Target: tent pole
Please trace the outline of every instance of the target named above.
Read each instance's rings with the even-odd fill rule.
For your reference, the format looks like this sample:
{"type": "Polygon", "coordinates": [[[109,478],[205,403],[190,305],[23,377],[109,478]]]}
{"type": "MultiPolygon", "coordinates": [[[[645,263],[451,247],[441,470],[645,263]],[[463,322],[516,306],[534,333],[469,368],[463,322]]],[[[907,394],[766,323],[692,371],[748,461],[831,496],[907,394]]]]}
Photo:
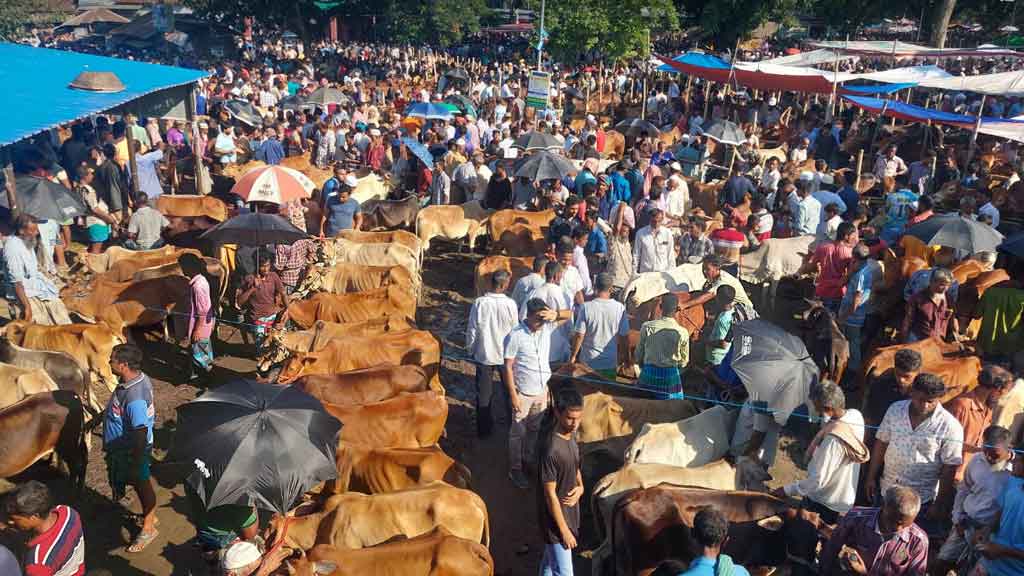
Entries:
{"type": "Polygon", "coordinates": [[[826,116],[826,121],[832,121],[835,115],[835,108],[837,101],[837,88],[838,80],[839,58],[837,51],[833,50],[833,55],[835,59],[833,73],[834,73],[832,85],[832,91],[830,97],[828,110],[826,116]]]}
{"type": "Polygon", "coordinates": [[[708,119],[708,112],[710,99],[710,95],[711,81],[706,81],[705,89],[704,108],[703,113],[703,117],[706,123],[708,119]]]}
{"type": "MultiPolygon", "coordinates": [[[[138,172],[135,145],[135,140],[132,133],[132,124],[134,124],[135,115],[129,112],[123,114],[121,119],[125,121],[125,136],[129,154],[130,180],[129,178],[130,199],[130,203],[134,203],[134,198],[137,197],[139,190],[138,172]]],[[[129,207],[127,204],[124,208],[124,215],[126,218],[130,211],[129,207]]]]}
{"type": "Polygon", "coordinates": [[[733,170],[735,159],[737,153],[735,145],[731,149],[732,155],[731,153],[730,160],[727,175],[727,180],[730,178],[733,170]]]}
{"type": "MultiPolygon", "coordinates": [[[[193,137],[197,133],[195,113],[196,109],[196,84],[192,84],[189,89],[185,112],[190,132],[193,137]]],[[[193,171],[195,194],[201,195],[200,188],[202,166],[201,165],[201,158],[196,157],[193,153],[193,171]]],[[[193,150],[195,147],[194,142],[192,142],[193,150]]]]}
{"type": "Polygon", "coordinates": [[[880,124],[884,120],[884,116],[888,108],[889,100],[886,100],[881,110],[879,119],[876,121],[875,130],[874,128],[872,139],[869,146],[869,154],[872,154],[877,137],[880,124]]]}
{"type": "Polygon", "coordinates": [[[983,94],[981,102],[974,127],[972,132],[966,165],[969,167],[975,153],[977,136],[980,129],[984,107],[986,102],[987,94],[983,94]]]}
{"type": "Polygon", "coordinates": [[[937,155],[932,158],[930,169],[930,176],[928,188],[929,188],[929,192],[934,192],[934,180],[937,168],[937,155]]]}
{"type": "Polygon", "coordinates": [[[863,165],[864,149],[862,148],[858,153],[855,178],[856,178],[854,185],[856,187],[857,184],[859,184],[859,179],[862,172],[863,165]]]}

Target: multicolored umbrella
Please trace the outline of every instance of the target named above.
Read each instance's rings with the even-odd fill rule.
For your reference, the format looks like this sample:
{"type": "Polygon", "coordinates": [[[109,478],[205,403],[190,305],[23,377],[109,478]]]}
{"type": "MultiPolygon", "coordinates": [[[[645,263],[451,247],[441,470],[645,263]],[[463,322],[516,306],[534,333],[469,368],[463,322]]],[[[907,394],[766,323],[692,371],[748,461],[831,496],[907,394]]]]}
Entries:
{"type": "Polygon", "coordinates": [[[445,102],[454,106],[458,109],[459,113],[475,120],[478,116],[477,111],[472,101],[466,96],[458,94],[453,94],[445,97],[445,102]]]}
{"type": "Polygon", "coordinates": [[[255,201],[272,203],[280,205],[290,201],[308,198],[316,186],[314,182],[302,173],[296,170],[280,166],[261,166],[248,171],[236,182],[231,191],[247,202],[255,201]]]}
{"type": "Polygon", "coordinates": [[[453,114],[449,108],[441,105],[441,103],[423,102],[415,102],[407,107],[404,115],[409,116],[435,120],[443,120],[447,121],[453,119],[453,114]]]}

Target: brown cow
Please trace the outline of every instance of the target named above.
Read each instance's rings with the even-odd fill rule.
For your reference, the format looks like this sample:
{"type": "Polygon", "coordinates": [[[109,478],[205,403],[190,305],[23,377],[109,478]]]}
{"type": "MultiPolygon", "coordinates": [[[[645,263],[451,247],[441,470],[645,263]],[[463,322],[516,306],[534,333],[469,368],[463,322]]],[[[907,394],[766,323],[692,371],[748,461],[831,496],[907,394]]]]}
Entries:
{"type": "Polygon", "coordinates": [[[198,250],[190,249],[181,249],[168,254],[155,254],[150,256],[126,258],[113,263],[106,272],[99,276],[100,279],[111,282],[127,282],[132,280],[138,271],[170,264],[177,264],[179,258],[182,254],[189,253],[201,258],[201,254],[198,250]]]}
{"type": "MultiPolygon", "coordinates": [[[[481,236],[486,231],[481,220],[472,216],[470,211],[466,211],[465,204],[460,205],[434,205],[421,209],[417,215],[415,230],[425,252],[429,250],[431,240],[438,237],[453,240],[467,239],[470,251],[474,250],[477,237],[481,236]]],[[[478,206],[477,202],[471,202],[472,206],[478,206]]]]}
{"type": "Polygon", "coordinates": [[[401,228],[411,228],[415,225],[417,214],[419,210],[419,198],[415,195],[410,195],[400,200],[377,200],[369,202],[363,207],[364,218],[362,226],[365,230],[370,231],[380,228],[390,229],[401,228]]]}
{"type": "Polygon", "coordinates": [[[79,365],[75,358],[65,352],[42,350],[36,350],[20,347],[9,341],[5,335],[0,334],[0,361],[9,364],[22,368],[31,369],[43,369],[55,383],[59,389],[73,392],[79,396],[83,401],[87,410],[91,410],[92,414],[98,414],[102,409],[91,391],[88,372],[79,365]]]}
{"type": "Polygon", "coordinates": [[[80,495],[84,486],[86,466],[88,457],[85,440],[84,413],[80,399],[72,392],[61,390],[32,395],[17,403],[0,410],[0,464],[0,478],[8,478],[20,473],[45,456],[53,452],[67,464],[75,493],[80,495]]]}
{"type": "Polygon", "coordinates": [[[502,253],[513,257],[537,256],[545,253],[548,247],[547,236],[544,231],[546,228],[542,229],[529,224],[516,223],[505,230],[499,239],[493,240],[492,253],[498,254],[502,253]]]}
{"type": "Polygon", "coordinates": [[[351,550],[323,545],[314,546],[305,558],[287,561],[289,572],[292,576],[389,576],[393,575],[412,576],[492,576],[494,571],[493,561],[486,547],[476,542],[455,536],[439,525],[432,531],[410,539],[390,542],[367,548],[351,550]]]}
{"type": "MultiPolygon", "coordinates": [[[[106,324],[111,330],[128,336],[127,328],[133,326],[148,326],[161,323],[172,313],[179,313],[182,318],[189,313],[190,299],[189,279],[181,275],[175,275],[155,278],[138,282],[110,282],[99,278],[84,286],[71,285],[62,290],[61,296],[69,311],[93,322],[106,324]]],[[[166,338],[166,324],[164,333],[166,338]]]]}
{"type": "Polygon", "coordinates": [[[502,238],[504,232],[510,228],[513,224],[520,223],[531,225],[537,228],[547,227],[556,215],[554,210],[548,210],[537,212],[509,209],[495,211],[488,219],[488,231],[492,241],[496,241],[502,238]]]}
{"type": "Polygon", "coordinates": [[[410,365],[385,365],[333,374],[308,375],[298,380],[292,385],[323,402],[339,406],[346,405],[361,405],[386,400],[404,393],[421,392],[429,389],[426,373],[420,366],[410,365]]]}
{"type": "MultiPolygon", "coordinates": [[[[204,275],[210,280],[211,296],[216,296],[214,305],[222,301],[226,292],[228,282],[227,271],[219,259],[204,257],[201,259],[205,265],[204,275]]],[[[173,275],[182,275],[182,270],[177,260],[161,265],[137,270],[129,280],[133,282],[138,282],[173,275]]]]}
{"type": "Polygon", "coordinates": [[[615,131],[605,131],[604,149],[601,152],[605,158],[616,159],[620,159],[624,158],[625,146],[625,138],[623,134],[615,131]]]}
{"type": "Polygon", "coordinates": [[[271,531],[275,536],[285,533],[282,545],[307,551],[319,543],[352,549],[359,549],[377,545],[399,536],[410,538],[428,533],[440,525],[457,536],[487,545],[489,541],[489,524],[486,506],[480,497],[472,491],[451,487],[439,481],[429,485],[385,494],[368,495],[352,492],[332,496],[325,501],[321,510],[303,516],[291,517],[275,516],[271,521],[271,531]]]}
{"type": "Polygon", "coordinates": [[[937,338],[931,338],[908,344],[902,344],[878,348],[875,353],[865,362],[862,374],[861,385],[864,395],[863,405],[867,405],[871,390],[867,383],[875,381],[894,366],[895,355],[899,350],[908,349],[918,352],[922,359],[921,372],[934,374],[941,377],[946,386],[946,392],[939,401],[945,403],[959,394],[973,389],[977,384],[977,376],[981,369],[981,360],[975,356],[959,356],[961,352],[957,344],[949,344],[937,338]]]}
{"type": "Polygon", "coordinates": [[[228,206],[218,198],[213,196],[167,195],[162,195],[156,199],[156,209],[167,217],[192,218],[205,217],[217,222],[222,222],[226,220],[228,215],[228,206]]]}
{"type": "Polygon", "coordinates": [[[430,446],[437,443],[444,431],[448,410],[447,399],[442,395],[430,390],[416,393],[404,393],[384,401],[360,405],[336,405],[324,403],[325,410],[344,424],[338,440],[371,447],[394,448],[413,448],[430,446]]]}
{"type": "Polygon", "coordinates": [[[117,246],[108,247],[102,254],[82,253],[81,256],[87,269],[95,273],[100,274],[107,272],[115,263],[127,259],[147,259],[153,256],[161,255],[165,256],[178,253],[179,249],[173,246],[168,245],[158,249],[140,251],[136,251],[117,246]]]}
{"type": "Polygon", "coordinates": [[[312,329],[292,331],[286,331],[272,328],[263,352],[257,359],[260,371],[266,372],[273,366],[284,361],[294,352],[311,352],[324,348],[331,339],[342,338],[361,337],[379,334],[404,332],[414,327],[403,317],[384,316],[359,322],[345,323],[337,323],[317,320],[312,329]]]}
{"type": "Polygon", "coordinates": [[[324,493],[328,494],[352,491],[374,494],[393,492],[440,481],[459,488],[470,489],[471,475],[468,469],[444,453],[438,445],[419,448],[377,448],[346,442],[339,442],[336,453],[337,479],[326,483],[324,493]]]}
{"type": "Polygon", "coordinates": [[[341,323],[357,322],[387,316],[394,316],[414,319],[416,311],[416,298],[405,288],[393,285],[365,292],[339,294],[317,293],[307,300],[292,302],[285,311],[284,318],[289,319],[301,328],[310,329],[317,320],[341,323]]]}
{"type": "Polygon", "coordinates": [[[488,256],[478,263],[475,270],[474,284],[476,296],[483,296],[490,288],[490,277],[496,270],[504,270],[511,273],[510,286],[514,286],[519,279],[532,273],[532,268],[534,261],[533,257],[488,256]]]}
{"type": "Polygon", "coordinates": [[[58,387],[45,371],[37,368],[30,369],[22,368],[8,364],[0,363],[0,408],[12,405],[31,395],[41,393],[56,391],[58,387]]]}
{"type": "Polygon", "coordinates": [[[394,285],[404,288],[411,293],[414,289],[415,284],[409,270],[402,266],[371,266],[344,262],[336,264],[325,272],[322,281],[322,291],[334,294],[340,294],[360,292],[365,292],[394,285]]]}
{"type": "Polygon", "coordinates": [[[13,344],[30,349],[65,352],[75,359],[83,370],[87,370],[91,376],[96,376],[107,385],[110,392],[118,384],[110,369],[109,360],[113,347],[117,344],[124,343],[124,338],[104,325],[78,324],[55,326],[44,326],[23,321],[12,321],[4,328],[6,336],[13,344]]]}
{"type": "Polygon", "coordinates": [[[416,235],[408,231],[404,230],[376,231],[375,232],[351,230],[340,231],[337,236],[354,242],[366,244],[387,244],[394,243],[404,245],[412,251],[418,257],[422,249],[422,245],[416,235]]]}

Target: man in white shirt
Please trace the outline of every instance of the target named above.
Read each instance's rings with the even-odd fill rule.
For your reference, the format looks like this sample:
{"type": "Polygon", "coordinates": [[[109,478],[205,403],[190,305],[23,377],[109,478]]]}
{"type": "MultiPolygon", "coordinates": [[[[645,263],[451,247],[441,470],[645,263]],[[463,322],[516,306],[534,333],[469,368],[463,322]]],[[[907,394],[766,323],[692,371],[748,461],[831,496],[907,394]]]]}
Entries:
{"type": "MultiPolygon", "coordinates": [[[[570,348],[571,325],[573,298],[563,285],[565,267],[558,262],[549,260],[544,269],[545,283],[534,290],[528,296],[527,300],[539,299],[543,301],[547,307],[557,313],[557,326],[552,334],[548,360],[552,362],[564,362],[569,358],[570,348]]],[[[520,310],[520,319],[525,320],[528,315],[528,307],[524,305],[520,310]]]]}
{"type": "Polygon", "coordinates": [[[894,145],[889,145],[886,149],[884,154],[879,156],[875,163],[873,172],[880,181],[887,177],[895,178],[907,173],[909,170],[903,159],[897,156],[897,147],[894,145]]]}
{"type": "Polygon", "coordinates": [[[667,203],[666,212],[669,219],[681,222],[685,217],[690,204],[690,195],[688,185],[681,175],[682,167],[677,161],[670,164],[671,175],[668,179],[666,184],[667,196],[667,203]]]}
{"type": "Polygon", "coordinates": [[[672,232],[666,227],[662,226],[664,215],[660,209],[653,209],[650,225],[637,231],[634,242],[633,263],[636,273],[656,271],[669,271],[673,266],[675,259],[672,232]]]}
{"type": "Polygon", "coordinates": [[[585,295],[593,291],[590,287],[589,278],[585,278],[579,269],[574,264],[575,245],[571,241],[563,243],[561,238],[557,248],[558,261],[562,264],[563,270],[562,280],[560,283],[563,289],[569,296],[574,304],[582,304],[585,299],[585,295]]]}
{"type": "MultiPolygon", "coordinates": [[[[989,216],[991,219],[991,226],[994,230],[999,226],[1000,220],[1000,212],[998,208],[993,205],[990,198],[987,198],[987,200],[978,210],[978,216],[989,216]]],[[[979,193],[985,194],[980,188],[979,193]]]]}
{"type": "Polygon", "coordinates": [[[512,292],[512,298],[515,303],[518,310],[522,310],[530,294],[537,288],[545,283],[544,270],[549,260],[545,257],[541,256],[535,258],[533,266],[533,271],[529,274],[517,280],[512,292]]]}
{"type": "Polygon", "coordinates": [[[504,270],[498,270],[491,275],[491,291],[477,298],[470,308],[466,336],[466,348],[472,352],[476,365],[475,379],[477,388],[477,431],[479,437],[490,436],[492,428],[492,405],[495,389],[493,382],[493,372],[504,364],[503,347],[505,338],[518,323],[518,310],[514,301],[505,294],[509,284],[510,274],[504,270]]]}
{"type": "Polygon", "coordinates": [[[808,396],[818,413],[826,423],[807,450],[810,458],[805,479],[786,485],[777,491],[778,496],[803,497],[805,509],[818,513],[825,522],[832,525],[838,523],[839,516],[849,511],[854,504],[861,465],[869,460],[869,452],[864,442],[864,418],[858,410],[845,408],[845,392],[835,383],[826,379],[812,385],[808,396]]]}
{"type": "Polygon", "coordinates": [[[629,320],[624,305],[616,300],[611,299],[610,294],[613,287],[613,277],[607,273],[597,274],[594,282],[596,297],[580,307],[574,323],[571,363],[582,362],[606,377],[614,379],[616,375],[619,347],[628,347],[629,320]]]}

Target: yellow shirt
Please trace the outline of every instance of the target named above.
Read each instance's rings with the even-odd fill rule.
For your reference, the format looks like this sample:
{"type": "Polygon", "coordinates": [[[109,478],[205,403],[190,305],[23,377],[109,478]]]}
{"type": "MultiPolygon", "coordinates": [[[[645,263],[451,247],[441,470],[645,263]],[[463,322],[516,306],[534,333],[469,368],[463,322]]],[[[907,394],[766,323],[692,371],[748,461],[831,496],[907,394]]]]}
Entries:
{"type": "Polygon", "coordinates": [[[687,330],[678,324],[674,317],[665,317],[647,322],[642,325],[635,357],[640,365],[652,365],[660,367],[669,367],[674,366],[682,368],[688,364],[689,348],[689,335],[687,330]]]}

